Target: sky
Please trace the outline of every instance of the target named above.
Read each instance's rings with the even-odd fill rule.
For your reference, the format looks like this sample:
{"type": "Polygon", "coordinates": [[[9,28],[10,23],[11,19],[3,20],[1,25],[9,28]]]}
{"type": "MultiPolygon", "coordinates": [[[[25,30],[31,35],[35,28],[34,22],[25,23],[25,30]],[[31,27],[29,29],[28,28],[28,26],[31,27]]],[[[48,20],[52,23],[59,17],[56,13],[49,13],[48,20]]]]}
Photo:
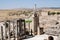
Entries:
{"type": "Polygon", "coordinates": [[[8,9],[21,8],[33,8],[35,3],[37,6],[37,8],[46,7],[60,7],[60,0],[0,0],[0,9],[8,9]]]}

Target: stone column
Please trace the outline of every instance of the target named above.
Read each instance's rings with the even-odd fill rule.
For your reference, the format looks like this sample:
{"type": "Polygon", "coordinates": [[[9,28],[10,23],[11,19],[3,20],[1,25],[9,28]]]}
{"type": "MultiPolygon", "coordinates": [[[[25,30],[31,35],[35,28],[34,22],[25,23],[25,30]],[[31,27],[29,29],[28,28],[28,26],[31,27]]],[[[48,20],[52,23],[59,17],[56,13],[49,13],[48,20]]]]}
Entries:
{"type": "Polygon", "coordinates": [[[16,36],[15,34],[16,40],[18,40],[18,31],[17,20],[15,20],[15,30],[16,28],[15,32],[16,36]]]}
{"type": "Polygon", "coordinates": [[[10,21],[8,21],[8,40],[12,40],[10,38],[10,21]]]}
{"type": "Polygon", "coordinates": [[[34,17],[34,34],[37,35],[38,34],[38,30],[37,30],[39,26],[39,17],[35,12],[34,17]]]}
{"type": "Polygon", "coordinates": [[[19,20],[17,20],[17,40],[19,40],[19,28],[20,30],[19,25],[19,20]]]}
{"type": "Polygon", "coordinates": [[[24,32],[26,36],[26,30],[25,19],[24,21],[24,32]]]}
{"type": "Polygon", "coordinates": [[[7,35],[6,25],[6,21],[5,24],[5,40],[8,40],[6,39],[7,35]]]}
{"type": "Polygon", "coordinates": [[[1,25],[1,40],[4,40],[3,33],[3,27],[1,25]]]}
{"type": "Polygon", "coordinates": [[[13,28],[14,36],[14,40],[15,40],[15,31],[14,20],[13,23],[13,28]]]}

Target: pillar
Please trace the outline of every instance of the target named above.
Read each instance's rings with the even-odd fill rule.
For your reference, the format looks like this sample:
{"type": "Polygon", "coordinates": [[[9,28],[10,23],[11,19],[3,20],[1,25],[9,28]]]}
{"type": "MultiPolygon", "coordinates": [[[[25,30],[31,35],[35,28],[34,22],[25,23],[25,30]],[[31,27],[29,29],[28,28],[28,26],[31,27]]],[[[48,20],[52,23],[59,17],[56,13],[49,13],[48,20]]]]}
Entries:
{"type": "Polygon", "coordinates": [[[10,40],[10,21],[9,20],[7,21],[8,25],[8,40],[10,40]]]}
{"type": "Polygon", "coordinates": [[[34,17],[34,34],[37,35],[38,33],[39,21],[39,17],[35,12],[34,17]]]}
{"type": "Polygon", "coordinates": [[[1,25],[1,40],[4,40],[3,33],[3,27],[1,25]]]}
{"type": "Polygon", "coordinates": [[[6,21],[5,23],[5,40],[7,40],[6,36],[7,38],[7,35],[6,25],[6,21]]]}
{"type": "Polygon", "coordinates": [[[15,31],[14,20],[13,23],[13,28],[14,36],[14,40],[15,40],[15,31]]]}

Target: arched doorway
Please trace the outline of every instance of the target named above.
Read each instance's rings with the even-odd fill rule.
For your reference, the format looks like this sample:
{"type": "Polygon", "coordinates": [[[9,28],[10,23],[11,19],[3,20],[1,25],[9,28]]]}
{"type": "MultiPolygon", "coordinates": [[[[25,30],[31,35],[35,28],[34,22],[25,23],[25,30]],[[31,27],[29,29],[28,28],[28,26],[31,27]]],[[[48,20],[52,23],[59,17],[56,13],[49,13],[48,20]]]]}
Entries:
{"type": "Polygon", "coordinates": [[[54,39],[51,35],[50,37],[49,35],[48,40],[54,40],[54,39]]]}

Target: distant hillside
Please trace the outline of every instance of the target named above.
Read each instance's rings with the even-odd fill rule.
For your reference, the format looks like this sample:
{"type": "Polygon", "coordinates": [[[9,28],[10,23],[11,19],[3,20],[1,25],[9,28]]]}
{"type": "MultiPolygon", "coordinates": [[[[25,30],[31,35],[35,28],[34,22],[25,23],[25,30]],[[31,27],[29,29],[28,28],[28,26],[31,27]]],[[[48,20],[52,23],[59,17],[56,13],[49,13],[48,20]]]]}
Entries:
{"type": "MultiPolygon", "coordinates": [[[[30,16],[34,13],[34,9],[32,8],[33,9],[27,8],[18,8],[16,9],[0,9],[0,20],[4,19],[3,20],[9,19],[20,18],[25,18],[30,16]]],[[[47,11],[45,12],[52,11],[59,11],[60,13],[60,6],[59,8],[55,7],[57,8],[53,7],[44,7],[42,8],[36,8],[36,12],[39,13],[42,11],[47,11]]]]}

